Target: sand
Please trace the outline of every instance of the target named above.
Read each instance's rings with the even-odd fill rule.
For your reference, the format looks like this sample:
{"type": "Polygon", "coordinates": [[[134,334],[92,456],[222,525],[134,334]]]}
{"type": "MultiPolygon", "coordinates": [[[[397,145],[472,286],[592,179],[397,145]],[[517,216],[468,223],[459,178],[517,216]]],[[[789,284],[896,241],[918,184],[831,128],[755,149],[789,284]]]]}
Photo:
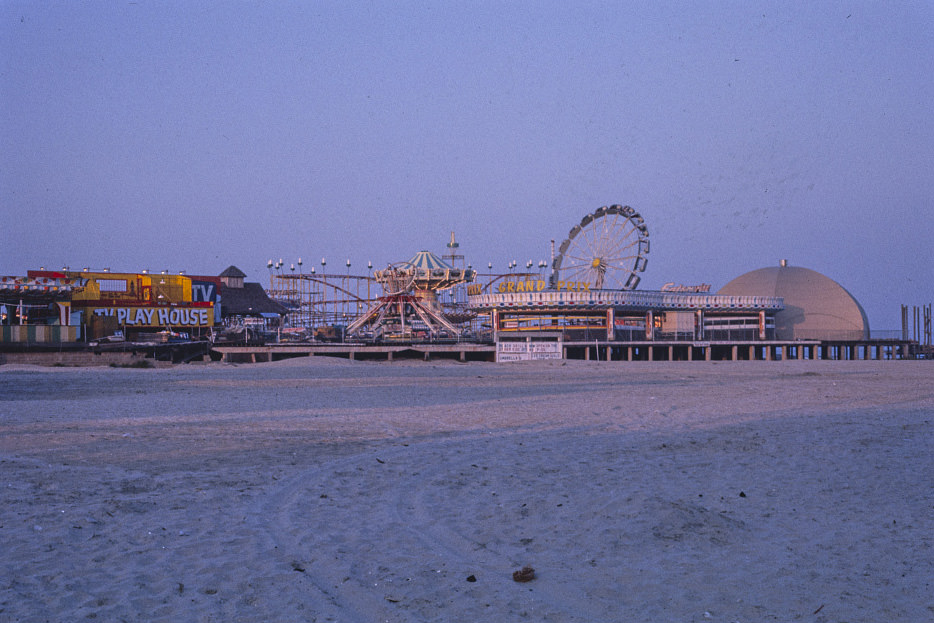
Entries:
{"type": "Polygon", "coordinates": [[[256,365],[194,365],[149,369],[0,367],[0,621],[567,621],[712,621],[919,622],[934,618],[934,364],[914,361],[661,363],[561,361],[513,364],[425,362],[372,363],[315,358],[256,365]],[[512,573],[527,564],[536,570],[533,581],[514,582],[512,573]]]}

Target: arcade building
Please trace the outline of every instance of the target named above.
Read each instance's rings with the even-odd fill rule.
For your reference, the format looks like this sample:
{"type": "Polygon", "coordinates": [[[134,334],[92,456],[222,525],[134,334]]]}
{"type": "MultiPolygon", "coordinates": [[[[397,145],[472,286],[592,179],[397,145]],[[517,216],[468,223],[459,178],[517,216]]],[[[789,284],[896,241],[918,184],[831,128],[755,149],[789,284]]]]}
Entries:
{"type": "Polygon", "coordinates": [[[243,273],[232,265],[218,276],[139,272],[113,272],[109,270],[29,270],[24,277],[0,276],[0,346],[6,349],[76,347],[99,340],[152,341],[205,339],[214,332],[230,326],[243,325],[263,328],[279,326],[288,310],[269,298],[259,283],[245,283],[243,273]]]}

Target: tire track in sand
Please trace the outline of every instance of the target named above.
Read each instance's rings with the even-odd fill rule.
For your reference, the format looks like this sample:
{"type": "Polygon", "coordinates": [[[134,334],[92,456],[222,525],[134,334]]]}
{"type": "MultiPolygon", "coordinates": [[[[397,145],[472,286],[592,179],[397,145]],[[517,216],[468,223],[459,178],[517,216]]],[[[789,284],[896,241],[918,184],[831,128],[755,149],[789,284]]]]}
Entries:
{"type": "Polygon", "coordinates": [[[335,538],[335,529],[351,530],[352,526],[334,522],[335,514],[326,502],[340,499],[343,492],[337,493],[342,487],[340,482],[331,482],[329,476],[347,473],[361,460],[361,455],[355,454],[303,470],[285,480],[271,493],[257,502],[254,515],[279,561],[279,567],[301,574],[309,582],[307,598],[313,621],[344,621],[366,623],[385,620],[367,597],[346,584],[349,577],[344,562],[347,552],[341,537],[335,538]]]}
{"type": "MultiPolygon", "coordinates": [[[[542,620],[591,621],[609,620],[605,605],[587,595],[576,578],[555,569],[539,569],[535,580],[528,584],[514,583],[511,572],[534,561],[544,546],[528,530],[525,520],[542,509],[540,503],[533,512],[525,501],[529,495],[530,473],[550,472],[547,458],[533,448],[524,447],[518,453],[515,440],[500,438],[494,440],[480,438],[453,443],[448,440],[419,446],[418,470],[400,482],[395,492],[394,511],[397,519],[424,550],[444,560],[441,564],[455,569],[460,581],[471,576],[477,579],[477,589],[466,593],[467,597],[481,598],[483,608],[475,608],[478,615],[486,607],[500,613],[522,613],[542,620]],[[545,463],[537,465],[528,463],[528,457],[540,456],[545,463]],[[496,464],[493,473],[479,464],[492,462],[496,464]],[[484,585],[491,586],[492,590],[483,590],[484,585]]],[[[546,517],[545,525],[551,525],[560,518],[546,517]]],[[[531,524],[538,525],[542,517],[531,517],[531,524]]]]}
{"type": "MultiPolygon", "coordinates": [[[[531,467],[510,464],[523,461],[511,456],[515,441],[471,437],[380,447],[330,461],[295,474],[264,499],[256,511],[283,566],[301,569],[313,589],[308,599],[319,620],[361,621],[434,620],[444,616],[487,621],[493,614],[518,613],[542,620],[583,621],[608,620],[608,602],[588,596],[581,586],[585,579],[567,569],[542,569],[535,581],[525,585],[512,581],[512,571],[534,561],[536,553],[549,546],[546,539],[524,536],[523,516],[526,496],[537,494],[522,482],[531,467]],[[498,466],[493,474],[480,468],[478,456],[498,466]]],[[[553,517],[550,526],[563,518],[553,517]]]]}

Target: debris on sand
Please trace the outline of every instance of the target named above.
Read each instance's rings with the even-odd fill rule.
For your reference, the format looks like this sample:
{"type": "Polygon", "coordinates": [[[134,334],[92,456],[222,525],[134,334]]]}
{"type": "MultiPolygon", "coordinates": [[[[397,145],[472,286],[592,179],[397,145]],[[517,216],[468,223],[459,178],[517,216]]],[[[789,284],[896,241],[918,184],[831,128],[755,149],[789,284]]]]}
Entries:
{"type": "Polygon", "coordinates": [[[521,569],[513,572],[513,580],[517,582],[528,582],[535,578],[535,572],[532,567],[527,565],[521,569]]]}

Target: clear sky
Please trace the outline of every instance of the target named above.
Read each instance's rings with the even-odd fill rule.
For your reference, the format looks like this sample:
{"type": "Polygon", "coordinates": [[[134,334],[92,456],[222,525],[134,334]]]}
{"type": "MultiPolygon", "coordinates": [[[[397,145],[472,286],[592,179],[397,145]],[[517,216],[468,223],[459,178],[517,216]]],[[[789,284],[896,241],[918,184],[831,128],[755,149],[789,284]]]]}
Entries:
{"type": "Polygon", "coordinates": [[[252,280],[268,283],[267,259],[302,260],[339,271],[405,260],[424,248],[442,254],[453,229],[469,263],[505,272],[508,261],[550,260],[550,239],[560,243],[580,218],[604,204],[629,204],[644,216],[653,242],[641,288],[657,289],[667,282],[720,286],[742,273],[786,260],[836,279],[863,304],[874,330],[899,328],[899,305],[934,302],[932,197],[934,193],[934,3],[928,1],[626,2],[318,2],[88,1],[0,0],[0,274],[21,274],[44,265],[217,274],[233,263],[252,280]]]}

